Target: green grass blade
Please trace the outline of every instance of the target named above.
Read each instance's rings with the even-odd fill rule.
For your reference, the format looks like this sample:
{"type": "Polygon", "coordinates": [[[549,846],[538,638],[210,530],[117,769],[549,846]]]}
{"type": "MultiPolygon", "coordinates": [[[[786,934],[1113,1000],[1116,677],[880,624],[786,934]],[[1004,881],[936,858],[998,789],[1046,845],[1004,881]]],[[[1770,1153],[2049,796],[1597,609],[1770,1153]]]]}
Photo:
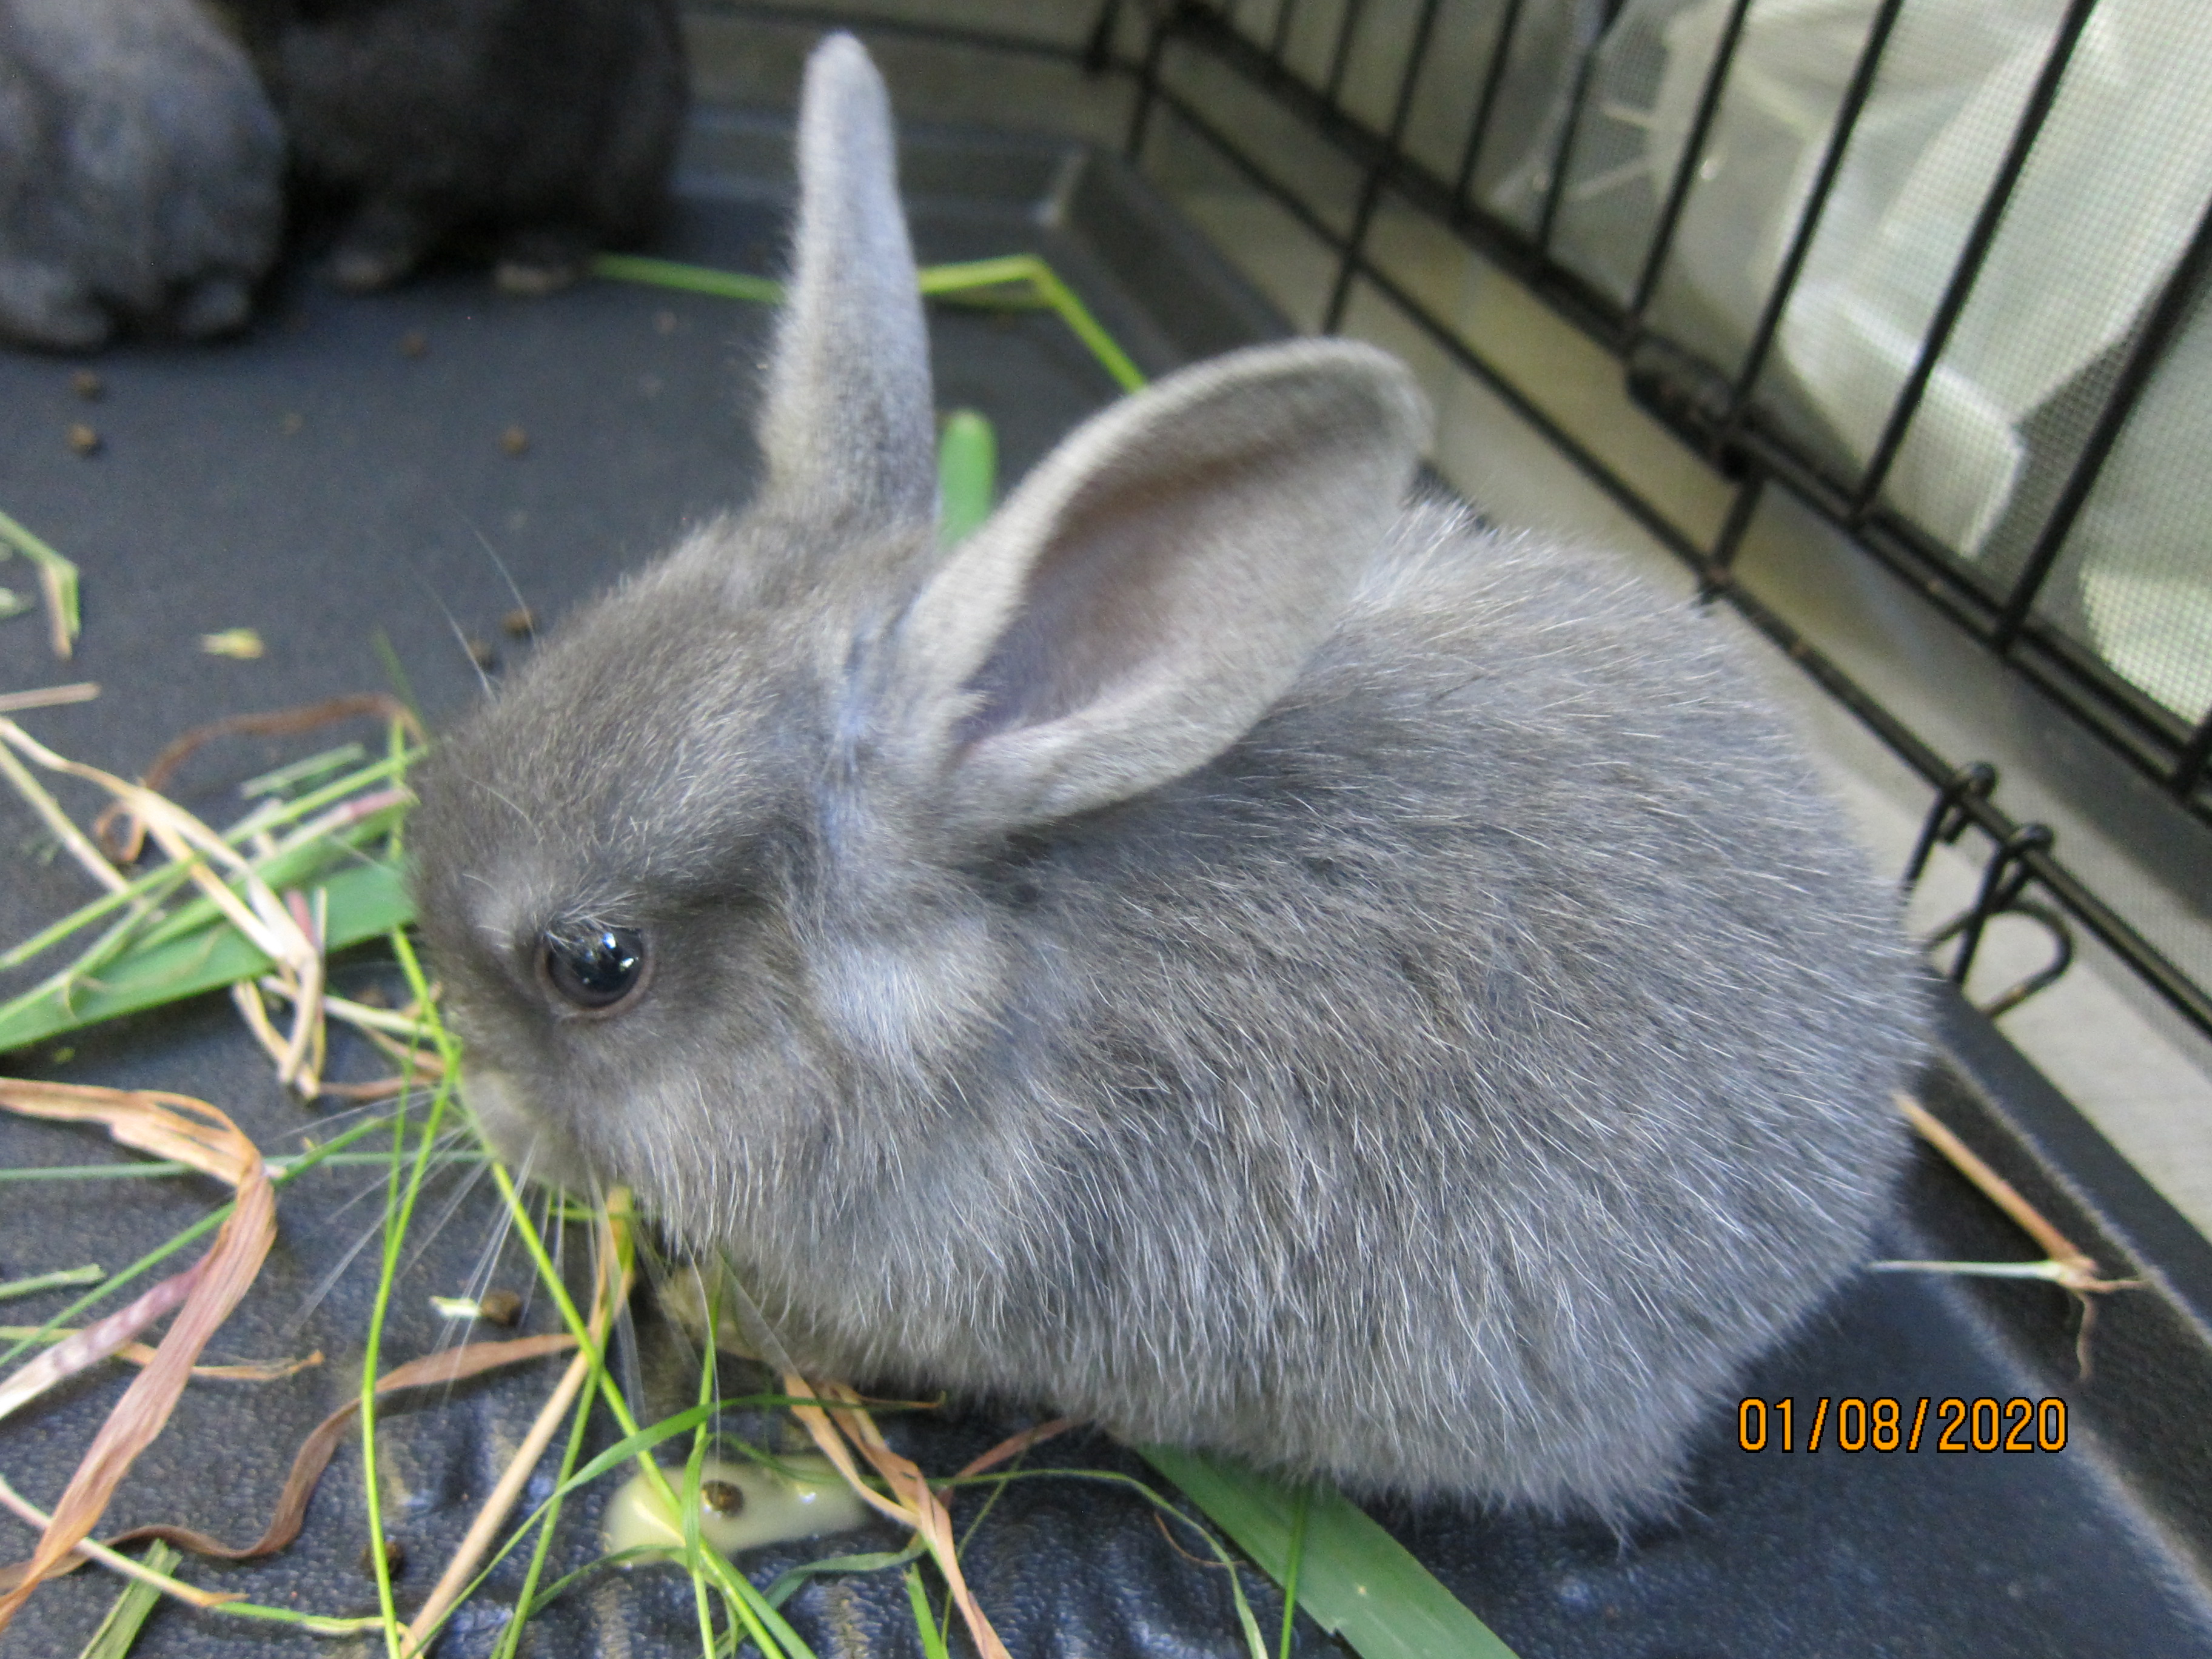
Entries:
{"type": "MultiPolygon", "coordinates": [[[[405,815],[406,804],[394,802],[334,832],[322,835],[252,862],[254,873],[274,892],[320,885],[326,872],[361,864],[370,856],[360,851],[361,845],[388,832],[405,815]]],[[[204,893],[196,893],[148,927],[133,948],[147,949],[202,932],[213,924],[228,925],[222,912],[204,893]]],[[[234,891],[242,890],[238,878],[227,878],[234,891]]]]}
{"type": "Polygon", "coordinates": [[[445,1110],[450,1102],[458,1069],[450,1069],[431,1097],[428,1112],[410,1157],[406,1140],[407,1121],[404,1111],[393,1114],[392,1158],[387,1176],[382,1259],[362,1356],[359,1387],[359,1424],[362,1486],[373,1565],[387,1650],[392,1659],[403,1659],[403,1629],[398,1620],[383,1520],[378,1465],[378,1379],[382,1340],[402,1253],[445,1110]]]}
{"type": "Polygon", "coordinates": [[[595,276],[732,299],[772,304],[781,302],[782,284],[773,279],[665,259],[603,252],[593,257],[590,266],[595,276]]]}
{"type": "MultiPolygon", "coordinates": [[[[235,1208],[234,1200],[216,1208],[62,1309],[31,1334],[18,1338],[0,1355],[0,1368],[11,1364],[58,1327],[71,1324],[90,1308],[112,1297],[173,1255],[217,1227],[235,1208]]],[[[389,1126],[386,1118],[372,1116],[325,1145],[288,1161],[281,1170],[272,1166],[271,1183],[280,1188],[370,1133],[389,1126]]]]}
{"type": "Polygon", "coordinates": [[[1146,377],[1048,264],[1039,259],[1033,279],[1040,294],[1107,370],[1125,392],[1138,391],[1147,383],[1146,377]]]}
{"type": "Polygon", "coordinates": [[[393,692],[415,717],[419,729],[426,731],[429,729],[403,664],[386,631],[379,626],[371,631],[371,644],[393,692]]]}
{"type": "Polygon", "coordinates": [[[280,794],[305,782],[317,781],[342,769],[362,764],[367,761],[367,750],[358,741],[341,744],[247,779],[238,787],[240,797],[249,800],[257,796],[280,794]]]}
{"type": "Polygon", "coordinates": [[[570,1490],[583,1487],[614,1468],[635,1459],[667,1439],[692,1430],[712,1419],[718,1410],[729,1408],[729,1402],[719,1402],[692,1407],[630,1433],[579,1468],[568,1484],[570,1490]]]}
{"type": "MultiPolygon", "coordinates": [[[[274,965],[269,957],[225,921],[125,957],[107,969],[97,982],[44,988],[0,1009],[0,1053],[24,1048],[82,1026],[220,988],[267,972],[274,965]]],[[[412,903],[401,872],[391,865],[371,862],[340,871],[319,884],[328,894],[326,949],[335,951],[390,932],[412,921],[412,903]]]]}
{"type": "Polygon", "coordinates": [[[342,1636],[376,1632],[385,1627],[381,1616],[347,1618],[313,1614],[295,1610],[241,1601],[220,1603],[208,1611],[214,1615],[244,1618],[286,1625],[319,1635],[342,1636]]]}
{"type": "Polygon", "coordinates": [[[994,428],[987,418],[974,410],[959,410],[948,416],[940,435],[939,454],[940,501],[939,541],[949,548],[964,540],[990,515],[995,493],[997,461],[994,428]]]}
{"type": "Polygon", "coordinates": [[[527,1603],[517,1602],[517,1610],[508,1628],[520,1632],[526,1628],[527,1621],[539,1614],[574,1588],[592,1576],[613,1568],[647,1565],[664,1559],[660,1551],[649,1546],[597,1557],[566,1574],[537,1593],[527,1603]]]}
{"type": "MultiPolygon", "coordinates": [[[[1033,286],[1034,273],[1043,262],[1033,254],[1015,254],[923,267],[917,273],[919,291],[927,298],[956,297],[1026,284],[1033,286]]],[[[1032,299],[1026,303],[1041,303],[1041,300],[1032,299]]]]}
{"type": "MultiPolygon", "coordinates": [[[[588,1328],[518,1194],[511,1175],[495,1160],[488,1165],[501,1200],[515,1221],[519,1237],[567,1326],[584,1352],[593,1357],[592,1379],[619,1427],[629,1437],[641,1431],[628,1402],[591,1341],[588,1328]]],[[[749,1635],[768,1659],[815,1659],[811,1650],[752,1584],[718,1554],[708,1551],[700,1564],[729,1599],[749,1635]]],[[[426,1009],[432,1007],[428,982],[404,931],[391,934],[394,951],[417,999],[426,1009]]],[[[640,1470],[672,1515],[682,1512],[665,1474],[649,1457],[639,1458],[640,1470]]],[[[434,1018],[428,1027],[453,1076],[459,1072],[458,1046],[434,1018]]]]}
{"type": "Polygon", "coordinates": [[[947,1644],[935,1621],[918,1566],[909,1565],[905,1571],[904,1579],[910,1605],[926,1659],[950,1659],[947,1644]]]}
{"type": "Polygon", "coordinates": [[[850,1573],[865,1574],[892,1567],[906,1567],[919,1559],[927,1549],[927,1542],[918,1534],[913,1542],[902,1550],[847,1554],[797,1565],[781,1574],[763,1594],[769,1605],[779,1608],[809,1580],[815,1576],[850,1573]]]}
{"type": "Polygon", "coordinates": [[[1192,1531],[1201,1547],[1211,1553],[1224,1572],[1249,1659],[1267,1659],[1264,1639],[1243,1587],[1241,1567],[1213,1534],[1152,1486],[1131,1475],[1105,1470],[1054,1468],[1050,1468],[998,1470],[933,1484],[941,1490],[978,1485],[1002,1487],[1013,1482],[1044,1480],[1090,1481],[1121,1490],[1152,1505],[1162,1519],[1170,1519],[1192,1531]]]}
{"type": "Polygon", "coordinates": [[[80,1267],[59,1270],[0,1284],[0,1300],[19,1297],[52,1289],[100,1283],[106,1276],[103,1269],[94,1263],[80,1267]]]}
{"type": "Polygon", "coordinates": [[[0,541],[10,544],[38,566],[46,591],[58,608],[58,624],[64,642],[72,646],[81,633],[78,567],[6,514],[0,512],[0,541]]]}
{"type": "Polygon", "coordinates": [[[1284,1611],[1279,1644],[1279,1659],[1290,1659],[1299,1592],[1299,1585],[1314,1489],[1312,1483],[1302,1483],[1296,1492],[1285,1570],[1279,1579],[1284,1594],[1284,1611]]]}
{"type": "MultiPolygon", "coordinates": [[[[453,1607],[465,1604],[527,1536],[536,1535],[531,1567],[515,1605],[517,1611],[495,1659],[512,1659],[528,1620],[583,1577],[608,1565],[664,1559],[664,1551],[650,1546],[600,1558],[568,1574],[541,1591],[536,1588],[551,1539],[551,1531],[565,1498],[663,1441],[709,1421],[717,1412],[746,1409],[768,1401],[766,1396],[718,1400],[642,1429],[579,1468],[577,1462],[595,1395],[588,1389],[581,1393],[569,1443],[554,1490],[485,1560],[453,1607]]],[[[428,1634],[434,1640],[443,1622],[428,1634]]]]}
{"type": "MultiPolygon", "coordinates": [[[[1127,392],[1145,386],[1147,378],[1045,260],[1035,254],[1020,254],[922,268],[918,273],[918,289],[925,297],[953,298],[978,294],[996,303],[994,292],[1026,286],[1030,293],[1015,302],[1053,309],[1127,392]]],[[[782,284],[772,279],[673,261],[627,255],[601,254],[593,257],[590,269],[599,276],[750,301],[775,304],[782,299],[782,284]]]]}
{"type": "MultiPolygon", "coordinates": [[[[1514,1659],[1511,1650],[1376,1522],[1329,1486],[1314,1492],[1308,1508],[1297,1601],[1310,1616],[1367,1659],[1514,1659]]],[[[1223,1460],[1163,1445],[1139,1448],[1146,1461],[1182,1490],[1264,1571],[1281,1583],[1288,1574],[1297,1496],[1283,1481],[1223,1460]]]]}
{"type": "Polygon", "coordinates": [[[103,895],[0,955],[0,969],[11,969],[27,962],[58,943],[117,910],[139,903],[149,907],[167,898],[189,875],[199,860],[165,864],[129,881],[124,887],[103,895]]]}
{"type": "MultiPolygon", "coordinates": [[[[144,1622],[163,1595],[160,1589],[138,1579],[130,1580],[83,1650],[79,1659],[125,1659],[144,1622]]],[[[167,1576],[182,1559],[181,1552],[158,1539],[149,1546],[142,1564],[152,1570],[167,1576]]]]}
{"type": "MultiPolygon", "coordinates": [[[[157,1160],[127,1164],[0,1168],[0,1183],[49,1181],[143,1180],[201,1173],[191,1165],[178,1161],[157,1160]]],[[[488,1159],[483,1152],[453,1152],[434,1153],[431,1161],[436,1166],[483,1165],[488,1159]]],[[[316,1161],[333,1166],[384,1165],[387,1155],[379,1154],[340,1154],[316,1161]]],[[[295,1159],[272,1157],[266,1160],[274,1177],[280,1184],[288,1177],[295,1159]]]]}
{"type": "MultiPolygon", "coordinates": [[[[197,850],[182,859],[161,864],[61,919],[0,955],[0,970],[19,966],[120,908],[131,910],[54,980],[58,985],[90,981],[110,962],[128,951],[140,951],[204,931],[224,918],[214,902],[204,893],[195,894],[166,914],[158,909],[208,860],[197,850]]],[[[398,799],[364,812],[351,822],[313,834],[247,862],[254,874],[274,890],[307,887],[326,871],[362,860],[362,843],[397,835],[410,802],[398,799]]],[[[250,819],[254,830],[271,832],[350,793],[369,781],[401,772],[411,754],[366,769],[354,777],[250,819]]],[[[247,830],[234,827],[223,838],[234,847],[246,839],[247,830]]],[[[17,1005],[0,1008],[1,1025],[17,1005]]],[[[242,893],[242,883],[233,876],[228,886],[242,893]]]]}
{"type": "Polygon", "coordinates": [[[951,298],[977,290],[992,290],[1010,284],[1028,284],[1037,303],[1053,310],[1103,365],[1124,392],[1134,392],[1146,384],[1146,377],[1044,259],[1031,253],[924,268],[919,274],[920,290],[927,296],[951,298]]]}

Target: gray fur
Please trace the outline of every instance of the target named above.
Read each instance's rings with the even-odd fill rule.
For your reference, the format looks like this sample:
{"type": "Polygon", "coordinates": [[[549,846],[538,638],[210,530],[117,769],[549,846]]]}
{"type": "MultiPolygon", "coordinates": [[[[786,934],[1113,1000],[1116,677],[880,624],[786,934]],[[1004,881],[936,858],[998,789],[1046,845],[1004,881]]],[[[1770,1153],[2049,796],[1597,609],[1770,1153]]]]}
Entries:
{"type": "Polygon", "coordinates": [[[799,240],[769,375],[769,398],[781,416],[760,434],[769,464],[770,495],[823,520],[841,513],[870,521],[926,520],[933,514],[937,485],[931,451],[933,424],[927,331],[896,179],[895,149],[885,88],[857,40],[843,35],[817,53],[807,67],[798,140],[800,175],[810,182],[808,234],[799,240]],[[875,323],[865,335],[842,325],[842,320],[863,315],[875,323]]]}
{"type": "Polygon", "coordinates": [[[195,0],[0,0],[0,334],[52,349],[88,349],[105,343],[118,320],[137,321],[195,337],[229,331],[246,320],[252,288],[275,257],[283,222],[283,136],[245,55],[195,0]]]}
{"type": "MultiPolygon", "coordinates": [[[[772,492],[580,615],[424,771],[415,830],[419,910],[469,1049],[468,1096],[497,1145],[556,1180],[631,1183],[686,1244],[726,1252],[794,1357],[824,1371],[1050,1403],[1134,1437],[1218,1447],[1372,1491],[1442,1492],[1624,1516],[1668,1498],[1691,1430],[1862,1258],[1900,1148],[1888,1101],[1920,1041],[1912,968],[1884,890],[1711,617],[1663,602],[1570,549],[1482,532],[1451,503],[1403,501],[1421,427],[1405,372],[1365,347],[1304,342],[1206,364],[1109,410],[1069,440],[967,544],[938,556],[910,491],[920,417],[848,424],[832,385],[793,389],[795,360],[838,365],[852,349],[792,333],[770,377],[769,444],[898,429],[908,447],[827,447],[867,500],[906,503],[860,523],[772,492]],[[538,977],[542,931],[584,918],[643,929],[654,966],[635,1003],[605,1018],[577,1014],[538,977]]],[[[862,312],[814,318],[849,343],[892,324],[862,312]]],[[[803,182],[799,267],[823,208],[813,171],[803,182]]],[[[889,155],[872,124],[846,153],[889,155]]]]}

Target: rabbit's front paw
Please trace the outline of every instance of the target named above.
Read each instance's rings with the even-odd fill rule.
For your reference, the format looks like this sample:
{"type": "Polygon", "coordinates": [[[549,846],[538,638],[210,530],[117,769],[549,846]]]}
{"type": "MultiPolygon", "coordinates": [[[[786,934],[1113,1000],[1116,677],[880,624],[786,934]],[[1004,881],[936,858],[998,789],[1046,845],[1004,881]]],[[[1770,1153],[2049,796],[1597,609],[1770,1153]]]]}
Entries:
{"type": "Polygon", "coordinates": [[[338,287],[354,292],[371,292],[390,286],[411,272],[437,238],[435,230],[422,212],[403,203],[386,198],[372,200],[360,210],[331,254],[327,268],[331,278],[338,287]]]}
{"type": "Polygon", "coordinates": [[[583,274],[591,252],[589,238],[568,227],[545,226],[520,230],[507,240],[494,272],[495,285],[503,293],[528,297],[544,296],[570,286],[583,274]]]}
{"type": "Polygon", "coordinates": [[[173,313],[175,327],[187,339],[207,339],[234,332],[245,325],[251,312],[252,296],[248,284],[236,275],[221,274],[204,277],[191,284],[179,296],[173,313]]]}
{"type": "Polygon", "coordinates": [[[112,318],[81,278],[63,268],[40,260],[0,259],[0,331],[30,344],[61,350],[92,350],[106,343],[112,330],[112,318]]]}

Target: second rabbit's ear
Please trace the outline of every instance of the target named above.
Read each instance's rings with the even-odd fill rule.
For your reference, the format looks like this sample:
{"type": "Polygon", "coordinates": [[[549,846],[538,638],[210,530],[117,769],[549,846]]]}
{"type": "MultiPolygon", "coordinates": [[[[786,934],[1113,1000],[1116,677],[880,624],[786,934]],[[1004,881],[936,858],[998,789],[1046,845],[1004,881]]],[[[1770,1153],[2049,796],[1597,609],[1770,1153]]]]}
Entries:
{"type": "Polygon", "coordinates": [[[1332,630],[1400,512],[1428,425],[1424,403],[1407,369],[1380,350],[1344,341],[1308,341],[1240,352],[1187,370],[1103,410],[1058,447],[926,583],[899,629],[904,685],[921,711],[921,739],[941,771],[949,818],[976,833],[998,833],[1127,799],[1201,766],[1235,742],[1281,696],[1332,630]]]}
{"type": "Polygon", "coordinates": [[[813,518],[830,517],[866,523],[928,525],[935,512],[934,424],[926,325],[897,184],[895,136],[884,84],[857,39],[841,33],[824,40],[809,58],[802,92],[797,150],[799,202],[793,260],[770,364],[759,437],[769,466],[768,499],[813,518]]]}

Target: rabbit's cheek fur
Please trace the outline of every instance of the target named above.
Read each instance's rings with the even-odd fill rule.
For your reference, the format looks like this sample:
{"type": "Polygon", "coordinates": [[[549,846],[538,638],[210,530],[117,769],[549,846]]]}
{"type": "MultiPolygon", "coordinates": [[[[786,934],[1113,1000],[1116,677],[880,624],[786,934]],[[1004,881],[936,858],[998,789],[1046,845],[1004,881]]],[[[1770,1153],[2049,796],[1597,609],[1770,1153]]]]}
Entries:
{"type": "Polygon", "coordinates": [[[532,1178],[566,1190],[588,1191],[592,1184],[592,1169],[574,1139],[558,1129],[546,1115],[525,1105],[512,1079],[494,1066],[471,1060],[465,1067],[459,1093],[494,1151],[505,1163],[532,1178]]]}
{"type": "Polygon", "coordinates": [[[1000,952],[983,902],[973,886],[918,853],[912,838],[892,830],[890,824],[915,818],[911,799],[884,799],[904,791],[863,792],[835,777],[826,782],[819,805],[820,840],[811,863],[819,874],[793,908],[792,923],[814,1009],[829,1042],[864,1065],[910,1075],[972,1046],[1002,1001],[1000,952]]]}
{"type": "Polygon", "coordinates": [[[998,997],[998,975],[988,926],[978,915],[951,915],[932,926],[841,934],[823,941],[809,962],[815,996],[825,1024],[841,1044],[876,1065],[904,1069],[949,1054],[987,1021],[998,997]]]}

